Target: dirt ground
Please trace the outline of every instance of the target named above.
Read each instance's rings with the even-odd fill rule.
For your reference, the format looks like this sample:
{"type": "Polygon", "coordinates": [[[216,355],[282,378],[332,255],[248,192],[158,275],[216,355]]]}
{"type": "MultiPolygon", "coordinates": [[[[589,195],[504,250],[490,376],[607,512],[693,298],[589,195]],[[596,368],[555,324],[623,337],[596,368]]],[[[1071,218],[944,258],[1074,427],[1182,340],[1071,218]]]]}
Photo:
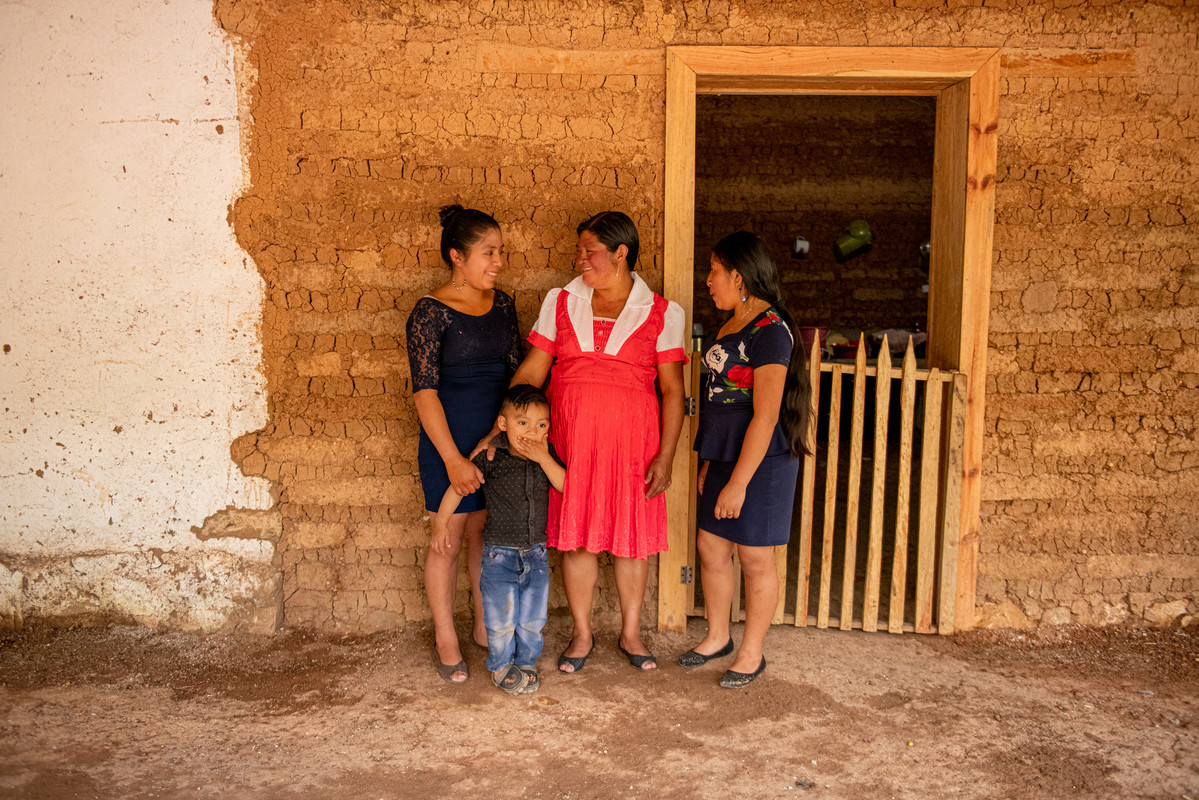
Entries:
{"type": "Polygon", "coordinates": [[[527,798],[1170,798],[1199,797],[1199,636],[1190,630],[1058,629],[1048,632],[976,632],[947,638],[775,628],[767,641],[767,673],[744,691],[719,689],[720,665],[682,671],[671,659],[691,641],[680,635],[653,633],[647,639],[664,665],[655,673],[637,674],[615,650],[612,630],[602,636],[584,672],[560,676],[551,667],[566,638],[566,620],[557,616],[549,623],[541,692],[513,699],[489,685],[480,648],[469,649],[470,680],[464,686],[445,685],[433,673],[427,629],[345,639],[286,633],[269,638],[158,633],[137,627],[25,631],[0,640],[0,796],[15,798],[169,797],[330,798],[452,797],[527,798]]]}

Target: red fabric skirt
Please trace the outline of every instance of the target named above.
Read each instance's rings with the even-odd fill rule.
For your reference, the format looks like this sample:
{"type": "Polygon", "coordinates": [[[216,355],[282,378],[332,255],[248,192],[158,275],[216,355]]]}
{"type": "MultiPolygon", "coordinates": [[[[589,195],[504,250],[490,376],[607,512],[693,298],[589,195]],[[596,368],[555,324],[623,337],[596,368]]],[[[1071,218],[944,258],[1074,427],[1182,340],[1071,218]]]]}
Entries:
{"type": "Polygon", "coordinates": [[[551,414],[551,439],[567,466],[564,492],[550,491],[548,545],[560,550],[583,548],[591,552],[609,552],[617,556],[643,559],[667,548],[665,494],[646,500],[645,473],[659,449],[660,409],[653,381],[657,369],[636,366],[602,354],[586,353],[556,364],[550,386],[551,414]]]}

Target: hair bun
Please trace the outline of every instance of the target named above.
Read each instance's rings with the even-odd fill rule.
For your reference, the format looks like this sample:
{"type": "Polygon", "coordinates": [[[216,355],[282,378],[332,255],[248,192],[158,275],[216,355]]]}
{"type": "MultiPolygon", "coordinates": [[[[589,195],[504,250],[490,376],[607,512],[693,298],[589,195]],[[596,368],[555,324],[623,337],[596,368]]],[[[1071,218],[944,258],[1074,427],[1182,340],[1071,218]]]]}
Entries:
{"type": "Polygon", "coordinates": [[[446,227],[455,215],[464,210],[463,206],[459,204],[451,204],[442,207],[439,211],[439,215],[441,227],[446,227]]]}

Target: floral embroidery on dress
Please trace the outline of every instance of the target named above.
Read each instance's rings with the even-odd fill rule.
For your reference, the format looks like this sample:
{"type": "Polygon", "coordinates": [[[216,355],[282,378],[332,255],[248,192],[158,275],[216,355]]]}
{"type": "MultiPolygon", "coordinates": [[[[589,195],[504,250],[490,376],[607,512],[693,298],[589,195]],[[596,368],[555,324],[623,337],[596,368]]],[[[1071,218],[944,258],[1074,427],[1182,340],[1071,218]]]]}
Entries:
{"type": "Polygon", "coordinates": [[[726,380],[735,384],[737,388],[748,389],[753,387],[753,368],[743,365],[735,365],[728,370],[727,376],[726,380]]]}
{"type": "MultiPolygon", "coordinates": [[[[722,395],[718,401],[725,404],[736,402],[737,396],[749,397],[752,393],[753,381],[753,368],[747,365],[738,363],[731,366],[722,375],[719,371],[714,370],[709,381],[709,399],[715,401],[717,395],[722,395]]],[[[710,356],[714,349],[718,350],[727,357],[727,353],[718,345],[708,352],[710,356]]]]}
{"type": "Polygon", "coordinates": [[[754,373],[748,354],[749,340],[761,329],[776,323],[785,325],[775,309],[770,308],[749,327],[729,336],[743,336],[738,342],[735,357],[719,343],[713,344],[704,355],[704,362],[711,372],[708,384],[708,401],[730,404],[752,396],[754,373]]]}
{"type": "Polygon", "coordinates": [[[705,355],[705,364],[713,373],[719,373],[722,369],[728,358],[728,353],[718,344],[712,346],[705,355]]]}
{"type": "Polygon", "coordinates": [[[775,323],[782,323],[782,319],[774,309],[770,307],[763,315],[763,317],[754,324],[754,328],[760,328],[775,323]]]}

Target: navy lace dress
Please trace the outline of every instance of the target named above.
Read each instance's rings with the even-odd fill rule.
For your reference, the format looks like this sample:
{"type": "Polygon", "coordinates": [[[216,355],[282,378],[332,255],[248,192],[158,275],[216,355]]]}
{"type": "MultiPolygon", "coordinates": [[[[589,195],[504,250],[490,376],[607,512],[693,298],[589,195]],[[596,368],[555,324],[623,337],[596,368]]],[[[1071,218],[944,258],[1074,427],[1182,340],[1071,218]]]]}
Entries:
{"type": "MultiPolygon", "coordinates": [[[[407,343],[413,390],[435,389],[445,412],[452,439],[464,456],[490,431],[498,415],[503,396],[522,356],[522,346],[513,299],[497,288],[491,310],[483,315],[474,316],[457,311],[429,296],[419,298],[407,321],[407,343]]],[[[421,425],[418,449],[418,466],[427,510],[436,511],[450,483],[444,463],[421,425]]],[[[478,491],[462,500],[456,513],[476,511],[485,507],[482,492],[478,491]]]]}

